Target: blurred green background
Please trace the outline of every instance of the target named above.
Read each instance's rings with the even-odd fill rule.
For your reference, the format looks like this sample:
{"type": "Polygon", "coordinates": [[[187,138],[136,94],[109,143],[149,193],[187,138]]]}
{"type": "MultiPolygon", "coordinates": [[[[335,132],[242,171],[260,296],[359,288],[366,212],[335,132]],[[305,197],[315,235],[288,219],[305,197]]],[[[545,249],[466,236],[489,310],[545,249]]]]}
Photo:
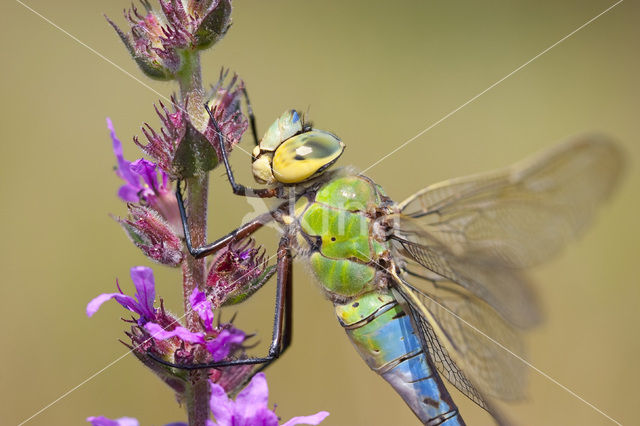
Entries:
{"type": "MultiPolygon", "coordinates": [[[[135,416],[146,426],[186,419],[172,393],[130,355],[108,366],[127,351],[117,340],[123,337],[122,309],[115,303],[106,304],[94,318],[84,316],[85,304],[97,294],[114,290],[116,276],[130,290],[129,267],[148,263],[107,213],[124,214],[125,208],[115,195],[119,183],[104,118],[111,116],[130,160],[141,155],[130,140],[144,121],[159,126],[152,105],[159,96],[13,0],[0,5],[2,122],[0,133],[2,219],[0,308],[4,325],[0,372],[0,424],[18,424],[77,385],[83,384],[29,422],[30,426],[80,424],[90,415],[135,416]]],[[[546,322],[528,336],[530,362],[623,424],[637,424],[640,281],[639,276],[640,98],[640,6],[629,1],[621,4],[368,172],[398,202],[429,183],[507,165],[573,134],[595,129],[619,137],[631,165],[617,193],[599,215],[593,227],[554,262],[533,271],[546,312],[546,322]]],[[[478,1],[440,2],[421,0],[401,2],[341,1],[236,1],[233,27],[221,43],[203,56],[204,79],[214,83],[223,64],[246,80],[261,131],[286,108],[308,109],[316,126],[336,132],[348,145],[341,162],[362,170],[614,3],[610,1],[478,1]]],[[[267,372],[271,399],[283,419],[323,410],[332,412],[325,425],[410,425],[419,424],[400,398],[360,360],[302,264],[295,267],[295,338],[291,350],[267,372]]],[[[126,1],[29,1],[31,7],[165,96],[177,89],[172,84],[151,82],[142,75],[102,16],[104,12],[120,24],[126,1]]],[[[504,408],[521,425],[606,425],[612,422],[538,373],[531,371],[528,400],[504,408]]],[[[212,173],[210,239],[239,225],[238,216],[250,215],[255,207],[232,195],[219,169],[212,173]]],[[[269,340],[274,287],[271,283],[262,293],[224,316],[239,310],[238,325],[269,340]]],[[[181,312],[179,272],[154,265],[159,293],[168,307],[181,312]]],[[[470,425],[493,424],[482,410],[456,392],[452,393],[470,425]]],[[[238,149],[231,159],[242,181],[250,183],[249,159],[238,149]]],[[[258,236],[272,251],[277,233],[268,229],[258,236]]]]}

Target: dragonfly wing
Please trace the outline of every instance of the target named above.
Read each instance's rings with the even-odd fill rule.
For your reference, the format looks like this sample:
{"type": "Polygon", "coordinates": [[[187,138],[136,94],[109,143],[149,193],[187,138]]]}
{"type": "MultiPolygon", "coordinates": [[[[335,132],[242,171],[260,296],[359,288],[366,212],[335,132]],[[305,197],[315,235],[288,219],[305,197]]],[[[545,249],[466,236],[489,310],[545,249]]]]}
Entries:
{"type": "Polygon", "coordinates": [[[392,239],[400,254],[410,258],[442,278],[456,282],[486,302],[511,323],[524,328],[535,325],[540,319],[535,295],[522,269],[546,260],[558,251],[590,221],[598,204],[609,195],[619,177],[623,164],[621,151],[614,143],[604,137],[589,135],[567,142],[536,156],[503,170],[447,181],[427,187],[399,205],[402,214],[386,217],[391,221],[392,239]]]}
{"type": "Polygon", "coordinates": [[[386,215],[380,229],[389,229],[395,268],[394,277],[399,298],[407,303],[416,327],[438,370],[463,393],[495,415],[483,395],[509,400],[523,398],[526,376],[521,329],[534,325],[540,318],[534,294],[523,269],[548,259],[559,250],[590,221],[598,204],[609,195],[622,169],[622,154],[614,143],[602,137],[586,136],[569,142],[503,170],[444,182],[426,188],[399,205],[401,214],[386,215]]]}
{"type": "MultiPolygon", "coordinates": [[[[420,337],[424,350],[429,353],[436,368],[442,377],[444,377],[460,391],[470,399],[483,408],[489,410],[485,397],[475,387],[449,355],[448,351],[440,342],[433,328],[420,312],[420,309],[410,304],[405,302],[411,315],[413,321],[420,337]]],[[[397,298],[401,301],[405,298],[397,298]]]]}
{"type": "Polygon", "coordinates": [[[402,213],[419,221],[424,229],[448,246],[468,258],[474,257],[480,261],[489,260],[493,264],[519,268],[531,266],[549,259],[590,222],[597,206],[610,194],[623,168],[623,154],[616,144],[604,136],[585,135],[564,143],[505,169],[446,181],[430,186],[415,194],[400,204],[402,213]]]}
{"type": "Polygon", "coordinates": [[[490,305],[509,322],[522,328],[528,328],[538,323],[541,317],[535,293],[526,276],[522,270],[507,266],[488,255],[472,255],[468,252],[455,252],[456,248],[432,235],[423,229],[419,220],[401,215],[393,215],[394,229],[391,237],[393,246],[406,260],[403,266],[407,274],[414,274],[429,281],[450,281],[467,290],[490,305]]]}
{"type": "Polygon", "coordinates": [[[526,366],[518,357],[523,357],[524,347],[519,331],[510,325],[485,302],[453,283],[440,282],[428,292],[409,282],[407,275],[401,272],[397,277],[397,289],[409,305],[415,322],[439,372],[452,384],[472,400],[494,414],[483,395],[489,396],[505,400],[515,400],[523,398],[526,385],[526,366]]]}

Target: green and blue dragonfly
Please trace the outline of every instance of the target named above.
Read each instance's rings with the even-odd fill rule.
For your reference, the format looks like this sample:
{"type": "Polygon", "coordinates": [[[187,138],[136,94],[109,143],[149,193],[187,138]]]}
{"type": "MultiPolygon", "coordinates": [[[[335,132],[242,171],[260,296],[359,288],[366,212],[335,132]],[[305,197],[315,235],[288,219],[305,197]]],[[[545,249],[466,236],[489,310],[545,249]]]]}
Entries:
{"type": "MultiPolygon", "coordinates": [[[[267,364],[278,358],[291,342],[291,265],[294,254],[309,264],[327,299],[333,303],[339,322],[366,363],[395,389],[424,424],[453,426],[465,424],[444,383],[444,379],[503,423],[489,399],[512,400],[522,397],[527,366],[509,352],[523,353],[521,333],[538,323],[540,316],[525,270],[552,257],[590,222],[597,207],[608,197],[618,179],[623,161],[619,147],[604,136],[586,135],[564,143],[503,170],[450,180],[429,186],[400,203],[393,202],[371,178],[331,167],[344,151],[344,143],[333,134],[307,126],[298,112],[291,110],[278,117],[259,142],[253,125],[255,144],[252,160],[254,178],[267,187],[255,190],[236,183],[223,142],[219,148],[233,192],[240,196],[273,197],[285,200],[281,205],[249,222],[209,245],[192,248],[179,186],[177,192],[188,250],[195,257],[207,256],[235,240],[245,238],[271,221],[283,227],[277,255],[276,311],[272,342],[267,356],[180,367],[192,369],[247,364],[267,364]]],[[[224,140],[218,128],[218,142],[224,140]]]]}

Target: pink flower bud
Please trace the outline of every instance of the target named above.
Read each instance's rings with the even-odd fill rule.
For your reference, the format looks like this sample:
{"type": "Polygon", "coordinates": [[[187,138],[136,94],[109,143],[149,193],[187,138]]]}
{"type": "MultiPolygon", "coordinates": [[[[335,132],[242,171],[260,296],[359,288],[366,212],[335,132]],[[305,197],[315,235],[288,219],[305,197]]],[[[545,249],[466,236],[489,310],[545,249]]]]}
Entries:
{"type": "Polygon", "coordinates": [[[143,251],[145,255],[154,261],[162,264],[175,267],[180,265],[184,256],[182,249],[182,243],[179,237],[174,232],[171,226],[154,210],[148,207],[131,204],[128,204],[130,218],[116,218],[134,244],[143,251]]]}

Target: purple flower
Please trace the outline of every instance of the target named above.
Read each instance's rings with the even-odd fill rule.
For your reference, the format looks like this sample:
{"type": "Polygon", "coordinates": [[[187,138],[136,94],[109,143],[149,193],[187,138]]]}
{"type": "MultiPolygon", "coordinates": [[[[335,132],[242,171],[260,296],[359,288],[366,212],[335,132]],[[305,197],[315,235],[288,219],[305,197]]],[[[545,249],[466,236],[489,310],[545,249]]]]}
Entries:
{"type": "MultiPolygon", "coordinates": [[[[137,419],[128,417],[122,417],[118,419],[112,420],[102,416],[96,417],[88,417],[86,420],[92,424],[92,426],[139,426],[139,423],[137,419]]],[[[185,422],[173,422],[164,426],[188,426],[185,422]]]]}
{"type": "Polygon", "coordinates": [[[222,330],[215,339],[206,342],[207,351],[212,355],[214,363],[220,361],[226,358],[229,354],[232,351],[244,341],[246,336],[244,332],[231,326],[222,330]]]}
{"type": "Polygon", "coordinates": [[[178,236],[182,236],[182,228],[175,195],[172,191],[169,181],[169,176],[162,167],[157,164],[142,158],[132,162],[124,159],[121,141],[117,137],[111,120],[107,117],[107,124],[112,141],[113,150],[117,160],[116,174],[126,182],[118,189],[118,196],[124,201],[130,203],[139,203],[155,210],[172,226],[173,233],[178,236]]]}
{"type": "MultiPolygon", "coordinates": [[[[148,324],[156,324],[161,330],[179,328],[179,321],[165,310],[161,299],[159,308],[154,308],[155,292],[155,285],[152,270],[147,267],[140,266],[131,268],[131,277],[136,288],[136,292],[134,297],[123,294],[120,288],[118,293],[101,294],[88,303],[86,310],[87,314],[90,318],[106,300],[114,299],[125,308],[139,315],[139,319],[123,320],[131,325],[130,330],[124,333],[131,339],[131,344],[120,341],[131,350],[135,356],[158,376],[179,395],[185,392],[186,386],[185,378],[183,374],[168,369],[149,356],[151,352],[157,357],[171,361],[183,356],[190,361],[193,354],[186,348],[183,339],[176,342],[154,339],[144,326],[148,324]]],[[[103,421],[103,418],[97,417],[95,421],[103,421]]],[[[106,426],[113,423],[105,423],[106,426]]],[[[182,357],[179,362],[183,361],[182,357]]]]}
{"type": "Polygon", "coordinates": [[[151,334],[152,339],[167,340],[176,337],[182,341],[194,344],[194,343],[205,344],[205,337],[203,332],[193,332],[181,326],[177,326],[171,330],[166,330],[158,324],[151,322],[144,324],[144,328],[151,334]]]}
{"type": "Polygon", "coordinates": [[[205,293],[201,291],[197,288],[195,288],[190,296],[189,300],[192,308],[197,312],[204,325],[206,331],[213,331],[213,314],[212,307],[210,302],[207,298],[205,293]]]}
{"type": "Polygon", "coordinates": [[[137,419],[128,417],[122,417],[114,420],[107,418],[103,416],[99,416],[97,417],[88,417],[86,420],[92,424],[92,426],[139,426],[139,423],[137,419]]]}
{"type": "MultiPolygon", "coordinates": [[[[166,340],[176,338],[185,343],[204,345],[207,350],[211,355],[214,362],[220,361],[226,358],[230,352],[238,349],[245,338],[245,333],[231,326],[222,329],[214,339],[207,339],[204,332],[193,332],[181,326],[176,326],[170,330],[165,330],[160,324],[149,322],[144,325],[145,330],[149,333],[151,338],[159,340],[166,340]]],[[[180,347],[184,345],[180,344],[175,346],[180,347]]]]}
{"type": "Polygon", "coordinates": [[[89,302],[86,308],[86,313],[90,317],[98,310],[103,303],[110,299],[114,299],[125,308],[140,315],[138,323],[143,324],[149,321],[154,321],[157,316],[157,310],[153,305],[155,298],[155,284],[152,269],[142,266],[132,267],[130,272],[132,280],[136,288],[136,292],[134,297],[123,294],[117,282],[119,292],[102,294],[98,296],[89,302]]]}
{"type": "Polygon", "coordinates": [[[168,177],[165,173],[161,172],[161,180],[158,180],[156,169],[158,165],[143,159],[139,159],[134,162],[130,162],[124,159],[123,153],[122,144],[116,134],[111,119],[106,119],[112,142],[113,150],[117,160],[117,165],[116,174],[125,181],[124,185],[119,188],[118,195],[123,201],[130,202],[143,202],[147,204],[151,204],[156,194],[160,195],[170,190],[167,187],[168,181],[168,177]]]}
{"type": "Polygon", "coordinates": [[[147,197],[151,197],[156,195],[162,195],[165,193],[170,192],[170,188],[168,188],[168,178],[167,174],[161,171],[160,181],[158,178],[157,169],[157,164],[141,158],[130,164],[130,169],[142,179],[142,188],[143,194],[147,197]]]}
{"type": "MultiPolygon", "coordinates": [[[[257,373],[251,381],[237,396],[235,401],[229,399],[224,389],[215,383],[211,383],[211,389],[210,408],[216,420],[208,422],[208,426],[279,426],[279,417],[268,408],[268,388],[264,373],[257,373]]],[[[329,415],[325,410],[310,416],[295,417],[281,426],[291,426],[301,424],[317,425],[329,415]]]]}
{"type": "Polygon", "coordinates": [[[140,266],[131,268],[131,277],[137,290],[134,297],[125,295],[118,286],[119,292],[102,294],[98,296],[88,303],[86,313],[90,317],[97,312],[101,305],[110,299],[114,299],[125,308],[141,316],[136,323],[138,327],[133,327],[129,335],[134,345],[132,349],[140,355],[144,355],[148,350],[152,350],[166,357],[175,355],[177,350],[181,361],[190,362],[193,345],[201,345],[206,348],[214,362],[220,361],[233,352],[242,349],[241,345],[245,338],[245,333],[235,328],[230,324],[225,324],[216,329],[213,326],[213,315],[209,301],[204,298],[204,293],[195,291],[191,298],[193,304],[203,319],[205,326],[205,331],[192,331],[180,325],[177,320],[165,312],[154,307],[155,293],[155,284],[152,270],[147,267],[140,266]]]}

